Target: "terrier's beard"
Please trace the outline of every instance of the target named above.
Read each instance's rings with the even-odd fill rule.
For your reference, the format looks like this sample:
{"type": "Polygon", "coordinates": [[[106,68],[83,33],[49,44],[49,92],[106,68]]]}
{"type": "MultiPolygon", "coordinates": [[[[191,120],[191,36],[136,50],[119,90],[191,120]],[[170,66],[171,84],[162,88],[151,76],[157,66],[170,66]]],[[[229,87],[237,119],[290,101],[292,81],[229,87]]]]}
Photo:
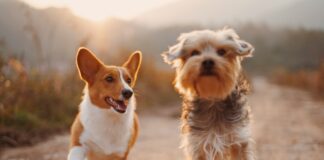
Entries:
{"type": "Polygon", "coordinates": [[[235,83],[238,76],[238,68],[232,65],[226,65],[219,67],[215,69],[215,74],[209,75],[204,75],[200,73],[199,67],[193,65],[189,67],[186,67],[182,70],[178,70],[177,75],[175,82],[175,86],[181,94],[186,96],[199,98],[206,99],[211,99],[222,100],[226,98],[231,92],[234,88],[236,83],[235,83]]]}
{"type": "Polygon", "coordinates": [[[198,77],[194,84],[197,95],[197,97],[204,99],[215,99],[222,100],[226,98],[231,92],[233,89],[235,85],[235,81],[233,78],[235,77],[227,76],[223,76],[221,77],[216,75],[214,76],[204,76],[198,77]]]}

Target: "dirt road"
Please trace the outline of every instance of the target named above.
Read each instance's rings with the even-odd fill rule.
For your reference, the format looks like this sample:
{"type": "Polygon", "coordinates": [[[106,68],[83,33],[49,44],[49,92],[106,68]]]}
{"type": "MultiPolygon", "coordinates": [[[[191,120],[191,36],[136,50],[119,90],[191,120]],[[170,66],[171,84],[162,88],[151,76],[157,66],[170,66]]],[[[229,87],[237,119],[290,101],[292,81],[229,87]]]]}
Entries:
{"type": "MultiPolygon", "coordinates": [[[[254,138],[256,142],[256,153],[259,160],[319,160],[324,158],[324,103],[320,102],[314,102],[307,93],[293,89],[285,88],[270,84],[261,78],[254,79],[254,93],[250,97],[250,103],[252,106],[252,111],[254,116],[253,129],[254,138]]],[[[175,116],[178,110],[171,107],[166,107],[153,112],[143,113],[140,116],[141,129],[140,136],[135,146],[130,155],[130,160],[178,160],[183,159],[182,151],[178,148],[179,142],[179,121],[175,116]]],[[[1,160],[62,160],[66,159],[69,135],[61,135],[33,147],[13,149],[8,150],[3,153],[1,160]]]]}

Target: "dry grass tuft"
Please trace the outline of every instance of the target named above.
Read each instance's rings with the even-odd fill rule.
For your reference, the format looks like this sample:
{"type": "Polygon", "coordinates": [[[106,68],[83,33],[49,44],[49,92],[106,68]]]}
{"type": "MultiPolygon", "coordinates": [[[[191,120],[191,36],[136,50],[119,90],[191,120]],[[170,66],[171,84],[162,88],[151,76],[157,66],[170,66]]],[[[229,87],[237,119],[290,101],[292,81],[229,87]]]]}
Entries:
{"type": "Polygon", "coordinates": [[[313,70],[301,70],[293,72],[291,72],[285,69],[278,69],[271,75],[271,79],[272,81],[281,85],[289,86],[298,88],[312,92],[315,96],[320,98],[323,97],[324,93],[324,63],[322,63],[317,69],[313,70]]]}

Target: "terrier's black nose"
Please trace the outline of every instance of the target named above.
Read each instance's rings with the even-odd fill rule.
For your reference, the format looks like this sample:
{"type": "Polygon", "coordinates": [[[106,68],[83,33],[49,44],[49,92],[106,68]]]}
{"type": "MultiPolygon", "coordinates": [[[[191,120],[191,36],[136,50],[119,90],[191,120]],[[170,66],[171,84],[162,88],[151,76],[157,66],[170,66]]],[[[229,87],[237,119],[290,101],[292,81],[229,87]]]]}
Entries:
{"type": "Polygon", "coordinates": [[[209,70],[213,68],[215,64],[213,60],[209,59],[204,60],[202,63],[202,67],[203,65],[204,69],[208,69],[209,70]]]}
{"type": "Polygon", "coordinates": [[[125,89],[123,90],[122,91],[122,95],[125,99],[129,99],[133,94],[133,92],[131,90],[125,89]]]}

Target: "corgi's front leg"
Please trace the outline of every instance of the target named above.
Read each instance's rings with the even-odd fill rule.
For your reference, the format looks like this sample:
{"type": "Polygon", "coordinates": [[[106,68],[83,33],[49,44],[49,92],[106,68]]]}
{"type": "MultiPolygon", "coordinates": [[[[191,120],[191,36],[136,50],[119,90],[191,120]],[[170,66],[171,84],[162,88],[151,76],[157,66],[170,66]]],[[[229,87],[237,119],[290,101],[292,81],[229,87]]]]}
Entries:
{"type": "Polygon", "coordinates": [[[73,123],[71,129],[70,149],[69,151],[68,158],[66,159],[71,160],[83,160],[86,158],[87,154],[87,147],[81,144],[80,141],[80,137],[83,131],[83,127],[80,121],[80,114],[78,114],[73,123]]]}

